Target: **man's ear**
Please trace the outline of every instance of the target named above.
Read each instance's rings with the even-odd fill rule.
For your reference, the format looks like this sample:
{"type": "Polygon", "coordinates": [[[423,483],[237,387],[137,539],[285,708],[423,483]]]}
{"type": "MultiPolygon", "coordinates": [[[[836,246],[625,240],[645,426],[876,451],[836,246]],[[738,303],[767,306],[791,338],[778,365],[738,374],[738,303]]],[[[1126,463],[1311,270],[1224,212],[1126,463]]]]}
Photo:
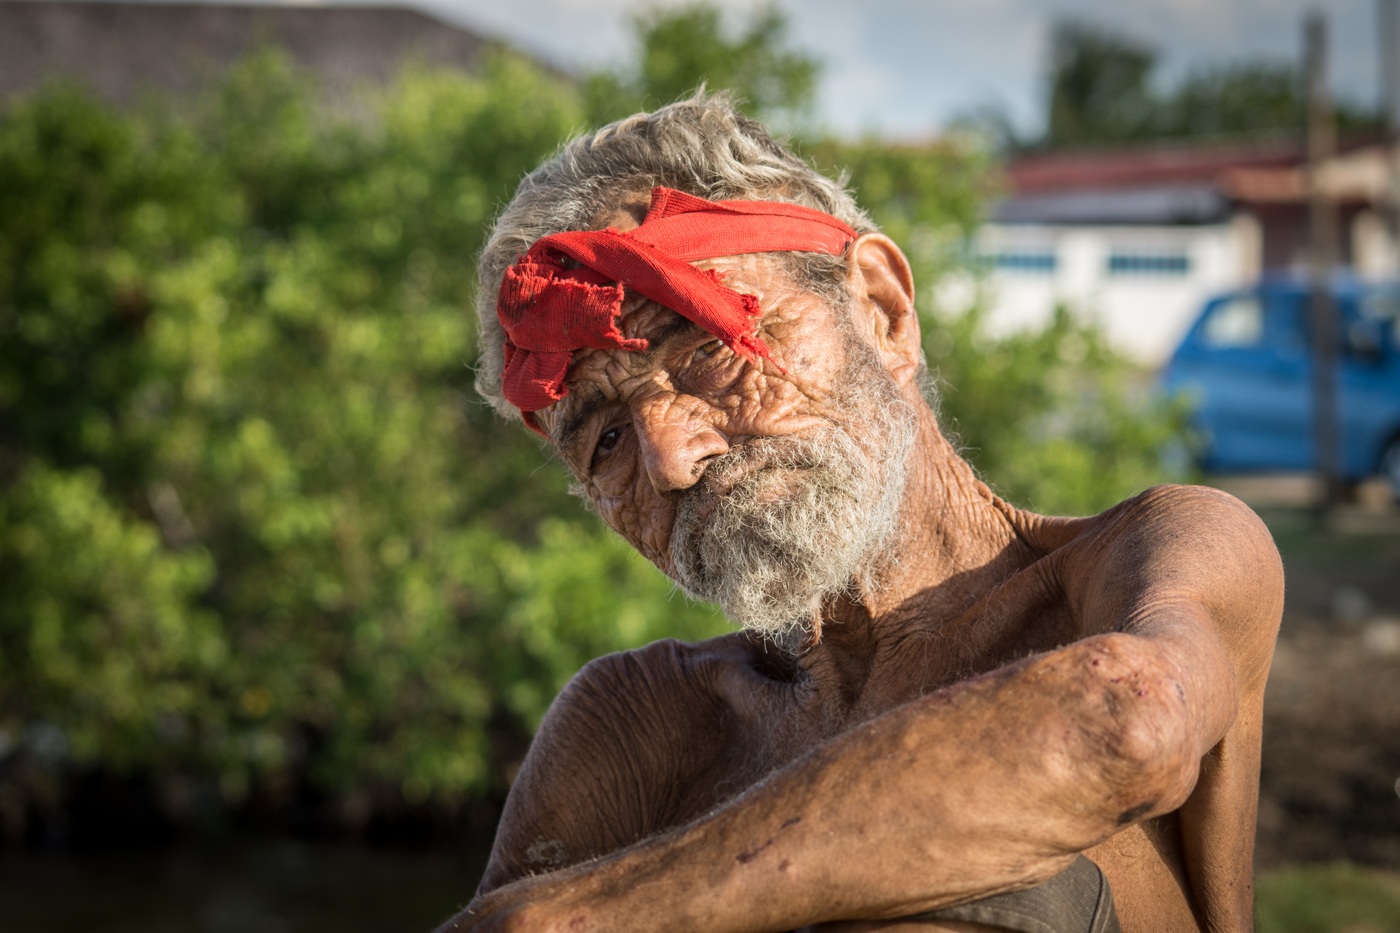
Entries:
{"type": "Polygon", "coordinates": [[[848,249],[849,270],[847,284],[851,297],[853,322],[881,355],[883,363],[900,385],[906,385],[916,378],[922,360],[921,333],[914,302],[915,293],[911,270],[907,258],[894,242],[882,233],[867,233],[855,240],[848,249]]]}

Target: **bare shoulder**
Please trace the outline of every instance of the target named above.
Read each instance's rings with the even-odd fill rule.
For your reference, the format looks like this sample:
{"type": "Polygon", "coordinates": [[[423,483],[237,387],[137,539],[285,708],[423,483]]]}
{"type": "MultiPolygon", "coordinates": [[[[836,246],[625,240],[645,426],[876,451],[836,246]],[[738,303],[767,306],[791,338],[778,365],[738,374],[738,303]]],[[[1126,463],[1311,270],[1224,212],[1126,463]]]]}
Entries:
{"type": "Polygon", "coordinates": [[[1263,523],[1249,507],[1232,495],[1208,486],[1163,484],[1148,489],[1096,515],[1085,517],[1047,516],[1016,510],[1015,523],[1033,547],[1049,552],[1077,542],[1082,546],[1090,542],[1143,532],[1174,537],[1202,533],[1230,535],[1240,541],[1263,544],[1272,551],[1272,542],[1263,523]]]}
{"type": "Polygon", "coordinates": [[[638,649],[596,658],[579,671],[551,705],[510,790],[480,894],[532,873],[548,871],[613,852],[673,826],[694,803],[694,789],[708,771],[720,767],[737,720],[729,698],[732,679],[765,675],[754,671],[754,645],[736,633],[694,644],[665,639],[638,649]]]}
{"type": "Polygon", "coordinates": [[[1272,551],[1272,543],[1266,527],[1253,510],[1235,497],[1221,490],[1206,486],[1163,484],[1148,489],[1107,510],[1096,517],[1105,523],[1130,522],[1149,525],[1158,533],[1226,534],[1236,538],[1265,542],[1272,551]]]}
{"type": "Polygon", "coordinates": [[[1099,515],[1096,528],[1085,541],[1087,551],[1101,553],[1105,574],[1129,570],[1160,594],[1171,590],[1201,600],[1215,616],[1238,610],[1241,601],[1282,612],[1283,566],[1270,532],[1259,517],[1240,500],[1220,490],[1202,486],[1162,485],[1150,489],[1099,515]]]}
{"type": "Polygon", "coordinates": [[[1250,508],[1228,493],[1202,486],[1164,485],[1152,488],[1093,517],[1078,519],[1029,518],[1030,532],[1051,555],[1068,598],[1081,614],[1128,621],[1150,613],[1161,618],[1163,605],[1187,601],[1204,608],[1207,619],[1226,649],[1235,659],[1246,681],[1264,675],[1282,611],[1284,578],[1281,560],[1267,527],[1250,508]]]}

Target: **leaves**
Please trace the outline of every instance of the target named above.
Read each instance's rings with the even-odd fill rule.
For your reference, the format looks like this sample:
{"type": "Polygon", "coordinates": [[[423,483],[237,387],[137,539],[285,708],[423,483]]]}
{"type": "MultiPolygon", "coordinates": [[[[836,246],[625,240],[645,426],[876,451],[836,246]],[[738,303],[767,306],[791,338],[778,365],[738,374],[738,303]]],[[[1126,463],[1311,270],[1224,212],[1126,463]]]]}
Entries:
{"type": "MultiPolygon", "coordinates": [[[[204,783],[235,803],[258,786],[299,782],[336,794],[447,802],[502,788],[500,733],[529,734],[562,684],[589,658],[663,637],[702,638],[730,628],[710,607],[694,605],[566,494],[564,472],[525,430],[498,421],[471,392],[473,263],[492,215],[525,173],[586,121],[587,94],[504,52],[475,76],[410,68],[366,110],[333,119],[285,58],[263,51],[238,67],[218,93],[181,116],[111,110],[72,88],[54,87],[0,115],[0,480],[0,727],[34,758],[204,783]]],[[[987,154],[954,142],[922,148],[816,139],[802,145],[824,171],[850,170],[862,200],[915,262],[931,364],[945,380],[943,414],[988,478],[1019,501],[1058,511],[1091,511],[1154,481],[1176,421],[1125,391],[1130,374],[1088,326],[1063,313],[1043,332],[990,338],[980,310],[956,314],[934,301],[940,284],[975,267],[966,248],[994,179],[987,154]]],[[[642,16],[644,95],[691,87],[701,77],[732,84],[768,113],[804,106],[816,66],[782,46],[779,14],[762,11],[737,38],[727,37],[711,7],[642,16]]]]}
{"type": "MultiPolygon", "coordinates": [[[[1154,88],[1153,73],[1158,55],[1150,45],[1082,21],[1064,19],[1054,26],[1051,42],[1050,90],[1045,133],[1038,146],[1066,147],[1194,137],[1295,136],[1302,132],[1306,110],[1303,81],[1292,63],[1266,60],[1244,61],[1195,69],[1169,89],[1154,88]]],[[[1337,121],[1343,130],[1374,129],[1376,116],[1343,101],[1337,108],[1337,121]]]]}
{"type": "Polygon", "coordinates": [[[1174,468],[1169,455],[1186,442],[1187,410],[1181,405],[1154,395],[1144,377],[1106,345],[1100,332],[1061,305],[1045,328],[991,338],[987,331],[985,304],[956,315],[935,306],[925,313],[925,344],[930,366],[939,376],[940,422],[995,491],[1016,504],[1045,514],[1092,515],[1156,483],[1191,479],[1185,460],[1174,468]]]}
{"type": "Polygon", "coordinates": [[[634,15],[631,23],[639,45],[635,64],[590,75],[584,83],[592,123],[603,123],[643,109],[650,110],[689,95],[703,83],[713,90],[730,89],[746,112],[784,125],[798,122],[811,114],[820,67],[817,59],[786,44],[787,17],[775,4],[755,7],[745,28],[736,34],[725,27],[721,8],[705,0],[676,7],[649,7],[634,15]]]}
{"type": "Polygon", "coordinates": [[[111,111],[73,90],[58,87],[6,113],[0,133],[0,243],[12,274],[0,292],[0,442],[7,485],[0,495],[0,564],[11,582],[0,616],[0,726],[12,734],[58,735],[73,761],[125,770],[210,776],[235,801],[263,777],[287,772],[331,790],[392,787],[414,801],[487,789],[497,780],[486,726],[498,715],[528,729],[570,673],[589,657],[670,633],[708,634],[727,627],[707,612],[672,599],[670,584],[614,542],[565,494],[562,470],[543,469],[537,441],[498,421],[471,395],[473,261],[491,214],[521,176],[582,122],[576,95],[520,58],[495,57],[480,77],[410,69],[379,101],[376,119],[335,122],[319,117],[309,87],[283,59],[266,51],[247,61],[189,122],[111,111]]]}

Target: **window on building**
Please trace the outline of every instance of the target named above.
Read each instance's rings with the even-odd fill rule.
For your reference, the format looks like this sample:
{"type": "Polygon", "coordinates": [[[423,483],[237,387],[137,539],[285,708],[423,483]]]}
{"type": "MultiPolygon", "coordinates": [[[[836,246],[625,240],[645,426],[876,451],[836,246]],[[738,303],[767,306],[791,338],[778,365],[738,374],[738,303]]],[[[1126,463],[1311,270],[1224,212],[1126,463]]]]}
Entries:
{"type": "Polygon", "coordinates": [[[1057,258],[1055,252],[1048,250],[1007,250],[992,254],[988,258],[989,263],[998,271],[1035,274],[1053,274],[1057,267],[1057,258]]]}
{"type": "Polygon", "coordinates": [[[1113,252],[1108,258],[1107,274],[1117,276],[1184,276],[1190,274],[1191,266],[1190,257],[1182,253],[1113,252]]]}
{"type": "Polygon", "coordinates": [[[1205,345],[1213,349],[1242,348],[1255,347],[1261,343],[1264,333],[1264,317],[1262,305],[1257,296],[1242,296],[1224,300],[1213,308],[1205,320],[1202,332],[1202,338],[1205,345]]]}

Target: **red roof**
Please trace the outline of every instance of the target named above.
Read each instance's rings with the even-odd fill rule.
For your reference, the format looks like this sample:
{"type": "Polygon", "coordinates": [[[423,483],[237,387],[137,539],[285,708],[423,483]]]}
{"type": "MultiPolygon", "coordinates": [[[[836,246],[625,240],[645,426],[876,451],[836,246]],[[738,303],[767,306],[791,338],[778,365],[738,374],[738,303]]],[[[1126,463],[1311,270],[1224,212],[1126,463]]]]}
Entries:
{"type": "Polygon", "coordinates": [[[1165,145],[1130,149],[1052,152],[1021,157],[1008,164],[1005,170],[1015,193],[1023,195],[1082,189],[1098,189],[1216,182],[1223,172],[1232,169],[1292,168],[1298,166],[1305,157],[1301,141],[1207,146],[1165,145]]]}

